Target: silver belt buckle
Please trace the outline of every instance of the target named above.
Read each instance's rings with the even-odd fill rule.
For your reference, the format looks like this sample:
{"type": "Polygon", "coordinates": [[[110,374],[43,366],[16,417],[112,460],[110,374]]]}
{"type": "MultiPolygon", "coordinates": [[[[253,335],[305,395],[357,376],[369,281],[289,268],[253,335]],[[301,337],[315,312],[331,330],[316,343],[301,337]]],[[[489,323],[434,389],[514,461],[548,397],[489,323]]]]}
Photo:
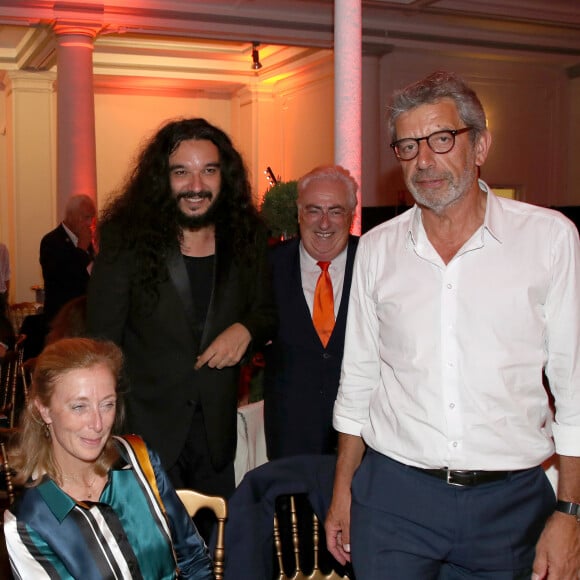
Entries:
{"type": "Polygon", "coordinates": [[[452,470],[446,467],[445,469],[446,471],[446,484],[451,485],[459,487],[465,487],[465,485],[464,484],[453,481],[453,475],[452,470]]]}

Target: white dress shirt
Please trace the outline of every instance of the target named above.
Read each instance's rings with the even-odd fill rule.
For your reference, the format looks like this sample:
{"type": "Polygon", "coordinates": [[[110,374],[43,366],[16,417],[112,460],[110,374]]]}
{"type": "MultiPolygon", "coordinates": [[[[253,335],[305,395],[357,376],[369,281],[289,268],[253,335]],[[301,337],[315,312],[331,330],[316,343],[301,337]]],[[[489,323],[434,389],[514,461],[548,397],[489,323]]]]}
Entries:
{"type": "Polygon", "coordinates": [[[375,228],[361,238],[356,255],[347,326],[341,383],[334,411],[334,426],[340,432],[362,436],[370,447],[402,463],[427,468],[506,470],[534,467],[554,453],[580,457],[580,248],[576,226],[558,212],[494,196],[483,181],[479,186],[488,193],[484,223],[446,266],[427,238],[418,206],[375,228]],[[556,414],[554,423],[541,377],[544,365],[555,398],[556,414]]]}
{"type": "MultiPolygon", "coordinates": [[[[301,241],[299,246],[302,287],[311,316],[313,311],[314,295],[317,282],[322,270],[317,264],[317,260],[312,257],[306,250],[301,241]]],[[[333,289],[335,320],[338,315],[342,295],[347,254],[348,242],[346,247],[331,262],[328,269],[332,283],[333,289]]]]}

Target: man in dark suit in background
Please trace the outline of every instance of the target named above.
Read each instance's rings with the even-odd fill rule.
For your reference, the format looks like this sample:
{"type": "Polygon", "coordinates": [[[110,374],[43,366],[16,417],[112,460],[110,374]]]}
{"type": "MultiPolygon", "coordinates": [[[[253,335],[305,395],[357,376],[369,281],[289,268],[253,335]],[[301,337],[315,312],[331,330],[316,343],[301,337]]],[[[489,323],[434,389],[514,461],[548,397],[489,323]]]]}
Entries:
{"type": "Polygon", "coordinates": [[[70,300],[86,293],[90,275],[90,269],[94,258],[93,233],[95,224],[96,210],[93,199],[86,195],[74,195],[68,199],[65,209],[65,217],[61,224],[42,238],[40,246],[40,260],[44,281],[45,298],[44,303],[44,312],[45,322],[47,326],[63,305],[70,300]]]}
{"type": "Polygon", "coordinates": [[[115,341],[124,349],[129,385],[126,428],[143,436],[157,450],[175,487],[191,487],[208,494],[229,496],[235,488],[234,461],[237,438],[237,398],[240,363],[252,343],[260,347],[275,333],[276,318],[267,259],[267,233],[253,206],[249,182],[241,156],[225,133],[202,119],[187,119],[167,123],[146,145],[121,195],[107,208],[101,221],[100,252],[96,261],[88,293],[88,333],[115,341]]]}
{"type": "Polygon", "coordinates": [[[273,248],[270,255],[279,321],[278,333],[271,346],[266,349],[266,364],[264,376],[265,425],[268,456],[271,460],[292,455],[333,453],[336,447],[337,435],[332,426],[332,412],[339,382],[352,271],[358,238],[349,234],[357,201],[356,196],[358,185],[349,172],[339,166],[320,166],[299,179],[297,200],[300,231],[300,238],[287,241],[273,248]],[[332,283],[333,316],[329,327],[319,334],[315,326],[317,286],[323,267],[328,271],[332,283]]]}

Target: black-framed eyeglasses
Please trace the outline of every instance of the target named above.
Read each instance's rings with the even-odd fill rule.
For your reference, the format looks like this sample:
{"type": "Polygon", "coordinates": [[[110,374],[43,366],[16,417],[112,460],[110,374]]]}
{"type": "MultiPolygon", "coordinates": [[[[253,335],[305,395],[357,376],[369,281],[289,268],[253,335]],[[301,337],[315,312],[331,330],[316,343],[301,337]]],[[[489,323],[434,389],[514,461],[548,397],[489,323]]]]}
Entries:
{"type": "Polygon", "coordinates": [[[395,155],[400,159],[405,161],[414,159],[419,153],[419,142],[425,140],[432,151],[438,154],[445,154],[452,150],[455,144],[455,138],[456,136],[469,131],[474,127],[465,127],[460,129],[437,131],[425,137],[417,138],[406,138],[395,141],[389,145],[393,148],[395,155]]]}

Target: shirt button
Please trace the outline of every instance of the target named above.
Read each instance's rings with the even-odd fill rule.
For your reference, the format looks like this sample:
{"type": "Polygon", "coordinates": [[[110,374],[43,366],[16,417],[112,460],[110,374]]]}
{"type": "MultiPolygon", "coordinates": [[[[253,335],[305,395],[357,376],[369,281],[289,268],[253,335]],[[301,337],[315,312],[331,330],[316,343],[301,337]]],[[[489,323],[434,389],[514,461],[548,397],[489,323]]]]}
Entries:
{"type": "Polygon", "coordinates": [[[452,284],[448,283],[447,286],[448,289],[452,289],[453,285],[452,287],[452,284]]]}
{"type": "Polygon", "coordinates": [[[454,441],[452,445],[455,449],[458,445],[458,442],[456,441],[454,441]]]}
{"type": "Polygon", "coordinates": [[[450,409],[454,409],[455,407],[455,403],[450,403],[449,406],[450,409]]]}
{"type": "Polygon", "coordinates": [[[325,352],[323,355],[323,359],[327,359],[331,358],[331,355],[330,354],[325,352]]]}

